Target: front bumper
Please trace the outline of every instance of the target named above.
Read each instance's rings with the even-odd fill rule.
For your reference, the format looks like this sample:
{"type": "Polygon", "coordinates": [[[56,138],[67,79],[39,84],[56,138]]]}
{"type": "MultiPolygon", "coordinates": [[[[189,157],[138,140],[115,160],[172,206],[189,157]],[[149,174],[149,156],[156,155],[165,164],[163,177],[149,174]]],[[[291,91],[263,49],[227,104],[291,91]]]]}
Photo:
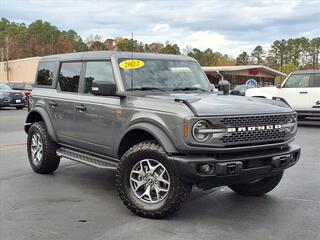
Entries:
{"type": "Polygon", "coordinates": [[[221,154],[209,156],[205,155],[170,156],[177,173],[184,181],[205,186],[208,185],[211,187],[236,184],[274,175],[296,164],[299,159],[301,150],[299,145],[290,144],[285,147],[280,149],[269,149],[251,152],[231,153],[221,154]],[[207,165],[208,172],[203,171],[202,165],[207,165]]]}
{"type": "Polygon", "coordinates": [[[1,99],[0,100],[0,107],[21,107],[26,105],[26,102],[24,98],[3,98],[1,99]]]}

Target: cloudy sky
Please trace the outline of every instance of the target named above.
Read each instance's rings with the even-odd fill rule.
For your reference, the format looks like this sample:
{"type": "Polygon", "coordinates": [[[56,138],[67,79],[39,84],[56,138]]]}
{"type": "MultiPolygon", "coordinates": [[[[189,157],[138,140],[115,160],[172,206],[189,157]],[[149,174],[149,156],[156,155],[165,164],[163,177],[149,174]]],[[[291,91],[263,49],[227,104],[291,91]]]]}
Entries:
{"type": "Polygon", "coordinates": [[[63,30],[74,29],[85,39],[90,35],[100,34],[104,38],[113,38],[119,36],[129,37],[133,31],[136,39],[148,43],[159,41],[164,43],[168,40],[173,43],[177,43],[182,49],[187,45],[201,49],[211,48],[216,51],[236,56],[243,51],[251,51],[253,47],[259,44],[267,47],[275,40],[284,38],[305,37],[309,38],[320,37],[320,0],[307,0],[303,1],[281,0],[222,0],[218,1],[192,0],[179,1],[169,0],[156,1],[122,0],[49,0],[0,0],[0,16],[16,22],[24,22],[28,24],[37,19],[42,19],[48,21],[63,30]]]}

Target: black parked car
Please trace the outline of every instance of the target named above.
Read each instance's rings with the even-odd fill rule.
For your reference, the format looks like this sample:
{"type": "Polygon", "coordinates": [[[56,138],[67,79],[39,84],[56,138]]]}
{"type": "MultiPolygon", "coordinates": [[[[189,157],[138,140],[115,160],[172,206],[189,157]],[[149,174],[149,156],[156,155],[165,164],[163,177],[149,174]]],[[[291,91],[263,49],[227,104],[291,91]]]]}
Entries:
{"type": "Polygon", "coordinates": [[[0,83],[0,109],[3,107],[15,107],[18,109],[23,109],[26,103],[24,94],[22,93],[24,92],[12,90],[10,87],[5,84],[0,83]]]}
{"type": "Polygon", "coordinates": [[[237,85],[230,91],[230,95],[234,95],[245,96],[246,89],[247,91],[249,88],[253,88],[245,84],[241,84],[243,85],[237,85]]]}

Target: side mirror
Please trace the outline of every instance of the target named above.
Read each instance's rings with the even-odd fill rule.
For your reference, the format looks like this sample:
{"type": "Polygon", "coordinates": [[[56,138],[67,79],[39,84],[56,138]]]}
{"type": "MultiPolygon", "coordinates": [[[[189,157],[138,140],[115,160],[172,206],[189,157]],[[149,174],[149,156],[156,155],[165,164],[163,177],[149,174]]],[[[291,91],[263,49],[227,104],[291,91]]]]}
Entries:
{"type": "Polygon", "coordinates": [[[111,82],[101,81],[93,81],[91,87],[91,92],[93,95],[110,96],[116,96],[116,84],[111,82]]]}
{"type": "Polygon", "coordinates": [[[281,83],[277,84],[276,88],[277,86],[277,88],[281,88],[281,84],[279,84],[281,83]]]}
{"type": "Polygon", "coordinates": [[[215,87],[214,84],[210,84],[211,90],[211,92],[214,92],[215,91],[215,87]]]}

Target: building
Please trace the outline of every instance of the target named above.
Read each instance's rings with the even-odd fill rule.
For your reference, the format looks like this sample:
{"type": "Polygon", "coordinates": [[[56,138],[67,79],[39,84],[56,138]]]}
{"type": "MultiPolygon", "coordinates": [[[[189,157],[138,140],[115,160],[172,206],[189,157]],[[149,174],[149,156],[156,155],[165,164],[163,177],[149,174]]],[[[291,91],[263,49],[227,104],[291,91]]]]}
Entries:
{"type": "Polygon", "coordinates": [[[7,66],[7,62],[0,62],[0,83],[13,82],[24,82],[32,84],[34,81],[37,68],[40,57],[34,57],[30,58],[27,58],[8,61],[8,69],[7,66]]]}
{"type": "Polygon", "coordinates": [[[286,74],[271,68],[261,65],[245,65],[243,66],[216,66],[202,67],[207,76],[211,83],[217,85],[221,77],[218,72],[223,75],[224,79],[228,80],[232,87],[236,85],[245,84],[247,80],[252,79],[256,80],[259,86],[266,86],[275,85],[275,77],[285,77],[286,74]]]}

